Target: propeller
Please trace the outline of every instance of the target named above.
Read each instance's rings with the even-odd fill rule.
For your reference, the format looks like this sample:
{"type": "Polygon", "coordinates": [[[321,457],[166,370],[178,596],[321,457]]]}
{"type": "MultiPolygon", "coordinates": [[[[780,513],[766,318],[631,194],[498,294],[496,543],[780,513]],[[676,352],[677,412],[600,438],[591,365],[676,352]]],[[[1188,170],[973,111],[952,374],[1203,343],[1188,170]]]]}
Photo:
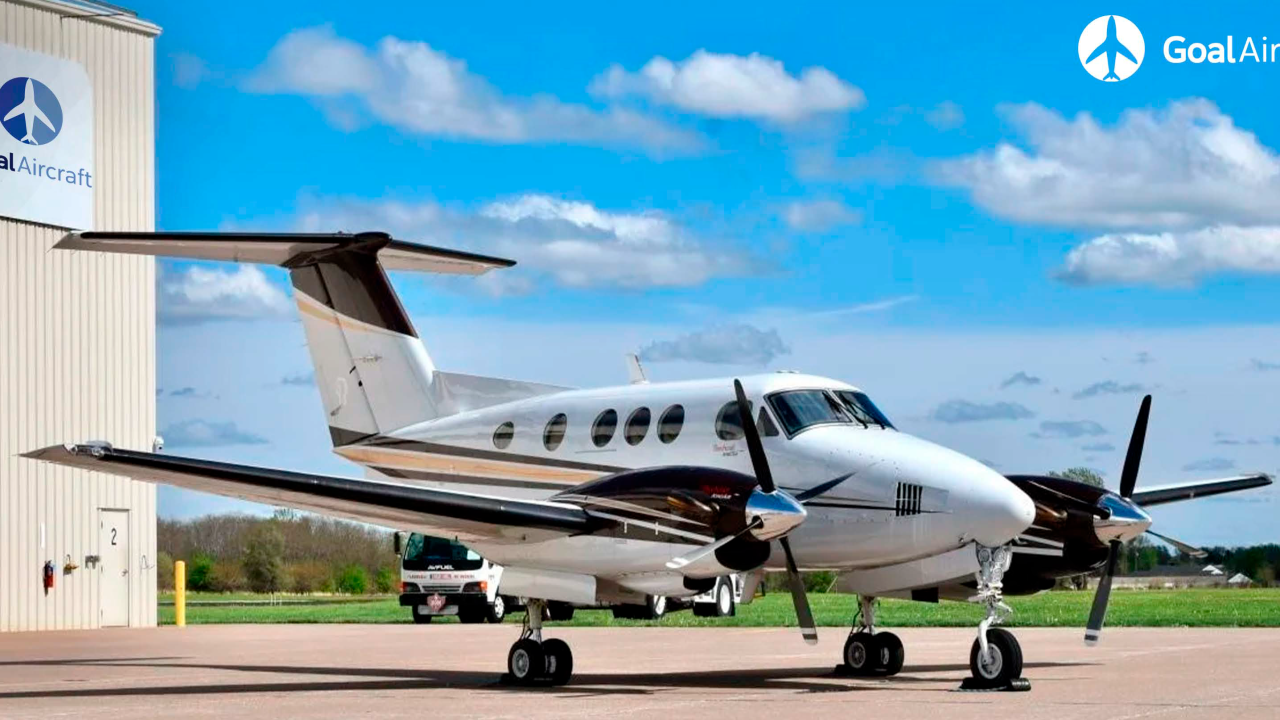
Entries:
{"type": "MultiPolygon", "coordinates": [[[[1148,394],[1142,400],[1125,458],[1120,480],[1120,497],[1127,501],[1131,496],[1135,487],[1147,430],[1152,397],[1148,394]]],[[[1112,539],[1109,544],[1109,552],[1105,568],[1096,591],[1086,628],[1085,643],[1092,646],[1098,642],[1108,607],[1112,581],[1122,544],[1119,539],[1112,539]]]]}
{"type": "Polygon", "coordinates": [[[1135,488],[1145,441],[1152,398],[1148,394],[1142,400],[1125,458],[1120,480],[1119,495],[1106,494],[1098,502],[1094,531],[1103,539],[1108,541],[1108,557],[1096,591],[1086,628],[1085,643],[1093,646],[1099,640],[1108,607],[1112,581],[1124,541],[1131,539],[1141,532],[1154,536],[1193,557],[1203,557],[1208,554],[1199,548],[1171,537],[1150,530],[1151,518],[1132,498],[1135,488]]]}
{"type": "Polygon", "coordinates": [[[740,421],[758,487],[747,504],[747,512],[752,518],[743,529],[668,562],[667,567],[671,569],[681,569],[703,558],[739,538],[749,534],[759,540],[777,540],[781,546],[785,556],[790,588],[799,626],[806,643],[816,644],[818,637],[803,583],[786,535],[803,521],[805,514],[804,508],[795,498],[777,488],[741,382],[735,379],[734,386],[740,421]]]}

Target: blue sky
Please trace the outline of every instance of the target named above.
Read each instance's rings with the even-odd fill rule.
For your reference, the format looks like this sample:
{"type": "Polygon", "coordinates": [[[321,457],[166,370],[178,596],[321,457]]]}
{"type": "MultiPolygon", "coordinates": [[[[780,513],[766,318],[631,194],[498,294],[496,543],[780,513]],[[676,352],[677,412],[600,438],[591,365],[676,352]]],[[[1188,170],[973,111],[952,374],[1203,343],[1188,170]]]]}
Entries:
{"type": "MultiPolygon", "coordinates": [[[[216,14],[185,4],[136,2],[136,10],[165,29],[158,41],[158,222],[160,229],[389,230],[401,237],[514,257],[519,267],[479,283],[397,277],[405,301],[441,367],[577,385],[623,382],[622,352],[645,350],[657,379],[710,376],[784,367],[821,372],[865,386],[904,428],[957,447],[1012,472],[1085,464],[1115,475],[1127,430],[1143,390],[1157,395],[1144,483],[1280,468],[1280,419],[1258,399],[1279,396],[1280,332],[1275,321],[1280,252],[1280,161],[1274,64],[1171,65],[1160,51],[1170,34],[1205,43],[1280,33],[1280,11],[1153,4],[1013,5],[984,13],[944,3],[905,6],[648,4],[641,11],[592,5],[380,6],[317,3],[221,4],[216,14]],[[1135,22],[1146,39],[1142,68],[1122,83],[1101,83],[1083,70],[1075,48],[1085,24],[1116,11],[1135,22]],[[1045,423],[1095,423],[1103,435],[1054,436],[1045,423]],[[1042,382],[1002,384],[1019,371],[1042,382]]],[[[284,279],[276,270],[165,262],[161,282],[160,418],[174,451],[334,472],[353,470],[332,457],[284,279]]],[[[1158,516],[1163,528],[1194,542],[1275,541],[1271,492],[1247,502],[1215,501],[1158,516]]],[[[160,511],[181,516],[234,506],[167,490],[160,511]]]]}

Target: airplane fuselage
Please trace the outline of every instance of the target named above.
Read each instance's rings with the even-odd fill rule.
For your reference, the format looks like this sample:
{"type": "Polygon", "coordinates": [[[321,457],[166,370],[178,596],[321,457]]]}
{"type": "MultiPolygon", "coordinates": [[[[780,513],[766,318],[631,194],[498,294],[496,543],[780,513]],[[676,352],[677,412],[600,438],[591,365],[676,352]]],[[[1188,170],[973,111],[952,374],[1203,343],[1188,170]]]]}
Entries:
{"type": "MultiPolygon", "coordinates": [[[[778,373],[742,378],[779,487],[796,496],[828,483],[830,487],[806,502],[807,521],[790,536],[800,566],[845,570],[894,564],[950,551],[972,543],[1000,545],[1026,529],[1034,513],[1030,500],[1002,476],[969,457],[876,422],[822,420],[803,427],[780,403],[787,393],[808,392],[802,399],[840,402],[836,392],[860,392],[844,382],[808,375],[778,373]]],[[[752,470],[744,439],[734,433],[736,413],[723,411],[733,399],[731,379],[719,379],[562,391],[468,411],[415,425],[370,442],[340,447],[336,452],[382,476],[445,489],[502,496],[545,499],[589,480],[625,470],[680,465],[715,467],[750,474],[752,470]],[[678,424],[670,420],[673,412],[682,416],[678,424]],[[617,426],[608,434],[600,424],[617,426]]],[[[537,543],[471,542],[479,551],[498,563],[569,571],[598,572],[602,553],[612,558],[621,584],[670,591],[681,575],[664,570],[665,562],[691,549],[688,543],[586,535],[537,543]]],[[[781,559],[775,554],[769,564],[776,567],[781,559]]]]}

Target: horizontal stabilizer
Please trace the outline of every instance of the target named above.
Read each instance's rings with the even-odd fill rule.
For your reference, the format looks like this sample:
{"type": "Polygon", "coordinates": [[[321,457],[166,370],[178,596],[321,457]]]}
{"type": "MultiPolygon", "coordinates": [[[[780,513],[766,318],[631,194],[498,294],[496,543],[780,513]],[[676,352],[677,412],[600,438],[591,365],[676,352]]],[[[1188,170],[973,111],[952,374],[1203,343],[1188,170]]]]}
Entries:
{"type": "Polygon", "coordinates": [[[328,476],[119,449],[101,442],[81,445],[55,445],[25,453],[23,457],[256,502],[314,512],[399,529],[414,530],[467,539],[513,540],[532,541],[588,532],[599,524],[580,507],[549,502],[491,497],[367,479],[328,476]]]}
{"type": "Polygon", "coordinates": [[[193,259],[267,264],[289,267],[299,266],[341,250],[364,250],[375,253],[384,269],[448,274],[479,275],[492,269],[511,267],[516,263],[511,260],[395,240],[385,233],[215,233],[193,232],[96,232],[70,232],[54,247],[62,249],[84,250],[193,259]]]}

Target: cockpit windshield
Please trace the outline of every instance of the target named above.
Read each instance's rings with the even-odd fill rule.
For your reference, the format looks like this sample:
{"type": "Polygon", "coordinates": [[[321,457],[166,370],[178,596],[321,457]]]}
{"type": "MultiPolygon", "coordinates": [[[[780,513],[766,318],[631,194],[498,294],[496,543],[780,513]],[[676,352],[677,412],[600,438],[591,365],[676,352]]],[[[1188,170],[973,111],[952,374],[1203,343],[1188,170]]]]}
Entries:
{"type": "Polygon", "coordinates": [[[893,425],[864,392],[848,390],[823,390],[814,389],[783,391],[768,396],[768,400],[779,420],[790,436],[810,427],[823,424],[858,424],[864,427],[876,426],[883,429],[892,429],[893,425]]]}
{"type": "Polygon", "coordinates": [[[853,416],[865,425],[876,424],[885,429],[893,428],[894,426],[865,393],[856,391],[840,390],[835,393],[853,416]]]}
{"type": "Polygon", "coordinates": [[[769,401],[788,434],[792,435],[813,425],[835,423],[848,423],[853,422],[846,409],[832,397],[822,390],[796,390],[780,392],[769,396],[769,401]]]}

